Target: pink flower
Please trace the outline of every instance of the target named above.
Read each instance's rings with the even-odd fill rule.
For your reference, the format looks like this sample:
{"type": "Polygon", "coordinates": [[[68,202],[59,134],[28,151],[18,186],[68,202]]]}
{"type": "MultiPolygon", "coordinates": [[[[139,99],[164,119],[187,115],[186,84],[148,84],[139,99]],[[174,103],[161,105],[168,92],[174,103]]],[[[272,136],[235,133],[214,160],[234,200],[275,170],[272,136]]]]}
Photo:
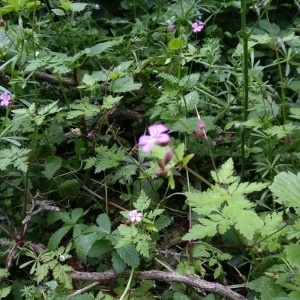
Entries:
{"type": "Polygon", "coordinates": [[[133,210],[129,212],[130,220],[132,222],[141,222],[143,215],[142,213],[137,211],[138,210],[133,210]]]}
{"type": "Polygon", "coordinates": [[[0,93],[0,100],[2,100],[0,104],[0,106],[8,106],[11,100],[11,97],[9,93],[5,91],[5,93],[4,91],[1,95],[0,93]]]}
{"type": "Polygon", "coordinates": [[[168,133],[165,133],[169,130],[168,129],[165,125],[160,124],[156,124],[148,127],[149,135],[144,135],[139,138],[139,144],[142,148],[144,152],[151,152],[155,144],[166,145],[167,145],[170,139],[168,133]]]}
{"type": "Polygon", "coordinates": [[[169,32],[173,32],[175,29],[175,25],[173,23],[169,23],[167,29],[169,32]]]}
{"type": "Polygon", "coordinates": [[[204,23],[200,20],[197,20],[192,24],[192,28],[194,33],[198,33],[201,32],[204,27],[204,23]]]}

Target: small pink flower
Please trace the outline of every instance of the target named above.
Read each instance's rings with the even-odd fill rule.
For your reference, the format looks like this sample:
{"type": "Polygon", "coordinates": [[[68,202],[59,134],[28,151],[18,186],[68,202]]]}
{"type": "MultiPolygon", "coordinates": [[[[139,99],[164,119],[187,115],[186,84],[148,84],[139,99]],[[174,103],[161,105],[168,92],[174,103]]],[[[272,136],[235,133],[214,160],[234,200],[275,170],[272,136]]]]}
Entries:
{"type": "Polygon", "coordinates": [[[4,91],[1,95],[0,93],[0,100],[2,100],[0,104],[0,106],[5,106],[5,107],[9,105],[11,100],[11,97],[9,93],[5,91],[5,93],[4,91]]]}
{"type": "Polygon", "coordinates": [[[198,120],[198,125],[200,130],[204,130],[206,127],[206,126],[203,120],[201,119],[198,120]]]}
{"type": "Polygon", "coordinates": [[[145,153],[151,152],[155,144],[166,145],[167,145],[170,139],[168,133],[165,133],[169,130],[168,129],[165,125],[160,124],[156,124],[148,127],[149,135],[144,135],[139,138],[139,144],[145,153]]]}
{"type": "Polygon", "coordinates": [[[169,32],[173,32],[175,29],[175,25],[173,23],[169,23],[167,29],[169,32]]]}
{"type": "Polygon", "coordinates": [[[202,31],[204,27],[204,23],[200,20],[196,20],[192,25],[192,29],[194,33],[198,33],[202,31]]]}
{"type": "Polygon", "coordinates": [[[137,211],[138,210],[133,210],[129,212],[130,220],[132,222],[141,222],[143,215],[142,213],[137,211]]]}

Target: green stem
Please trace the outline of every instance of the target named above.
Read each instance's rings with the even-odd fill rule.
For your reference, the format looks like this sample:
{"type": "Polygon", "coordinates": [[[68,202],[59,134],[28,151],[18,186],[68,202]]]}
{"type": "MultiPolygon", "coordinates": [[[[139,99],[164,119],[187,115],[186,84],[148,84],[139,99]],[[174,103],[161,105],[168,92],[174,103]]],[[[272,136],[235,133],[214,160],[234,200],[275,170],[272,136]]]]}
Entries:
{"type": "MultiPolygon", "coordinates": [[[[246,0],[241,0],[241,30],[243,42],[243,67],[242,65],[243,73],[243,119],[244,123],[246,121],[248,116],[249,97],[248,84],[249,86],[248,77],[248,41],[249,35],[247,32],[246,23],[247,25],[246,16],[246,0]]],[[[244,128],[242,129],[241,142],[241,178],[245,177],[244,176],[245,168],[245,143],[246,129],[244,128]]]]}
{"type": "Polygon", "coordinates": [[[131,272],[129,279],[127,283],[127,285],[122,295],[119,300],[124,300],[128,293],[132,282],[135,268],[133,268],[132,267],[131,272]]]}
{"type": "Polygon", "coordinates": [[[183,165],[181,167],[186,170],[191,174],[206,184],[210,187],[211,187],[211,183],[208,181],[202,176],[188,167],[189,166],[183,165]]]}

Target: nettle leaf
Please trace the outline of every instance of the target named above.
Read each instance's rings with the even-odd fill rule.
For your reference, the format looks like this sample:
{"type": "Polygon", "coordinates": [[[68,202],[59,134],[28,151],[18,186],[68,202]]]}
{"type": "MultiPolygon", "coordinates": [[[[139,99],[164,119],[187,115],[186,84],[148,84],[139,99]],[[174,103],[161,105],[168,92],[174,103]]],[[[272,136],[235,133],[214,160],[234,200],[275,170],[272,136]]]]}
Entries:
{"type": "Polygon", "coordinates": [[[129,92],[135,90],[137,90],[141,88],[142,84],[138,83],[135,83],[133,77],[121,77],[123,78],[119,78],[112,82],[111,88],[112,92],[119,93],[129,92]]]}
{"type": "Polygon", "coordinates": [[[169,41],[168,46],[168,48],[172,50],[178,50],[182,49],[185,44],[185,41],[181,38],[173,38],[169,41]]]}
{"type": "Polygon", "coordinates": [[[76,179],[69,179],[71,180],[66,180],[62,183],[59,186],[59,194],[61,197],[65,197],[70,196],[68,197],[75,195],[79,190],[81,186],[80,182],[76,179]]]}
{"type": "Polygon", "coordinates": [[[127,245],[117,249],[117,253],[127,265],[133,268],[135,268],[139,266],[140,262],[140,258],[138,253],[136,249],[133,245],[127,245]]]}
{"type": "Polygon", "coordinates": [[[234,166],[232,158],[229,158],[221,167],[217,172],[217,174],[215,171],[211,171],[211,175],[215,181],[215,182],[219,183],[228,184],[232,183],[238,180],[238,178],[237,176],[233,176],[234,172],[234,166]]]}
{"type": "Polygon", "coordinates": [[[101,239],[101,240],[96,241],[92,246],[89,252],[88,253],[88,257],[95,258],[102,258],[104,254],[109,253],[111,253],[114,249],[112,244],[111,241],[101,239]]]}
{"type": "Polygon", "coordinates": [[[47,158],[45,164],[45,171],[43,171],[43,173],[47,179],[49,179],[53,178],[54,174],[59,170],[62,165],[62,158],[57,156],[51,156],[47,158]]]}
{"type": "Polygon", "coordinates": [[[300,206],[300,172],[296,175],[290,172],[281,172],[281,173],[275,176],[274,181],[269,187],[274,197],[276,197],[275,201],[288,207],[295,207],[299,208],[300,206]]]}
{"type": "MultiPolygon", "coordinates": [[[[178,79],[174,76],[166,73],[159,73],[158,76],[159,77],[164,79],[168,81],[169,83],[176,84],[178,83],[178,79]]],[[[168,96],[168,93],[167,94],[168,96]]]]}
{"type": "Polygon", "coordinates": [[[169,131],[170,132],[190,133],[193,131],[191,130],[197,130],[198,128],[198,122],[196,117],[186,118],[187,117],[183,117],[181,118],[173,124],[169,131]]]}
{"type": "MultiPolygon", "coordinates": [[[[182,108],[186,108],[189,111],[194,111],[195,109],[195,105],[196,107],[199,102],[200,98],[199,99],[199,95],[197,91],[193,91],[189,93],[182,96],[179,103],[182,108]]],[[[197,122],[195,127],[191,127],[195,130],[199,128],[198,127],[197,122]]]]}

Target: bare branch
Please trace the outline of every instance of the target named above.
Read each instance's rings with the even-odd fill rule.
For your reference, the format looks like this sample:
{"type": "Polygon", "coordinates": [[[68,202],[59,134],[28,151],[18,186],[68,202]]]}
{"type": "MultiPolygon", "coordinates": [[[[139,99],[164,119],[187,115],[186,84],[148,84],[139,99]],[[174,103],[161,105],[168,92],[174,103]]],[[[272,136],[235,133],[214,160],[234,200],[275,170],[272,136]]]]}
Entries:
{"type": "MultiPolygon", "coordinates": [[[[139,271],[135,272],[135,279],[140,280],[155,280],[169,282],[176,282],[183,283],[201,290],[217,294],[230,300],[246,300],[245,297],[233,291],[229,288],[218,283],[209,282],[198,277],[193,275],[182,275],[174,272],[170,272],[158,271],[152,270],[154,271],[139,271]]],[[[76,280],[91,281],[104,282],[113,280],[120,276],[129,277],[129,272],[127,273],[117,274],[111,271],[99,273],[95,272],[80,272],[74,271],[71,273],[71,277],[76,280]]]]}

